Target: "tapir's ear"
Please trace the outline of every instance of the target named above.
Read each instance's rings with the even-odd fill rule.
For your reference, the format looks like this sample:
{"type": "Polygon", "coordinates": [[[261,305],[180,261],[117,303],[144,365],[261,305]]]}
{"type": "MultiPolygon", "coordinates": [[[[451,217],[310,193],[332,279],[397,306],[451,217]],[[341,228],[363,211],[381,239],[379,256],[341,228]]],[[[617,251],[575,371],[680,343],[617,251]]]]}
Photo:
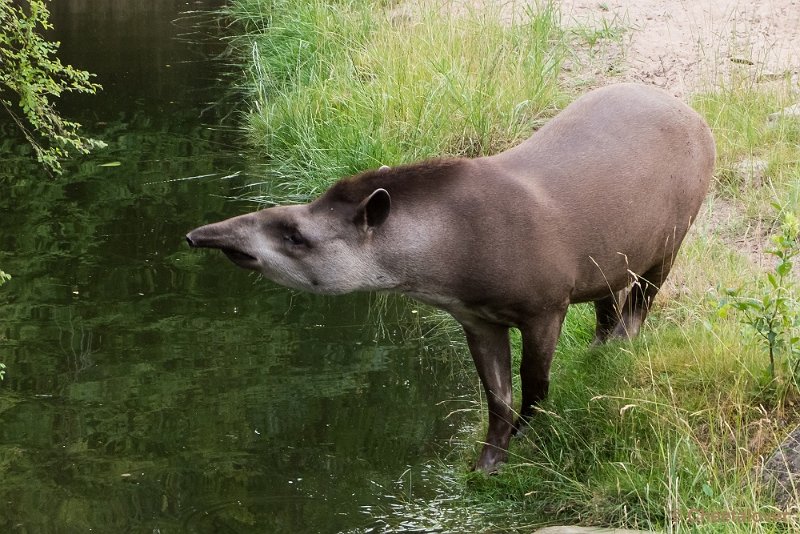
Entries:
{"type": "Polygon", "coordinates": [[[389,193],[385,189],[379,188],[372,193],[358,205],[354,219],[354,223],[359,226],[362,230],[379,226],[387,219],[391,208],[391,201],[389,193]]]}

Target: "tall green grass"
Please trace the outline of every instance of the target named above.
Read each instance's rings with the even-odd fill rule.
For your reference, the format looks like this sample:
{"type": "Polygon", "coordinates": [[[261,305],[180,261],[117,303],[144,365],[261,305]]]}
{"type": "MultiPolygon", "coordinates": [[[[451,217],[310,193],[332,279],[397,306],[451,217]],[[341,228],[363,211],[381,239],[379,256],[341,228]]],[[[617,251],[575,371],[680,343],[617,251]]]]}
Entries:
{"type": "Polygon", "coordinates": [[[446,4],[428,1],[409,3],[405,9],[365,0],[326,1],[322,0],[234,0],[230,13],[244,31],[236,46],[248,54],[248,90],[253,102],[248,127],[254,144],[269,157],[268,169],[283,194],[301,198],[317,194],[337,178],[386,164],[393,165],[436,156],[451,155],[480,156],[497,152],[530,135],[539,120],[553,111],[560,98],[557,80],[564,53],[557,10],[545,2],[513,25],[502,24],[496,14],[485,10],[465,12],[456,17],[446,16],[446,4]]]}
{"type": "Polygon", "coordinates": [[[575,306],[570,311],[554,362],[551,391],[525,434],[512,440],[511,458],[498,475],[489,477],[466,471],[480,449],[481,429],[463,431],[461,443],[439,468],[446,491],[434,503],[406,498],[385,521],[388,525],[411,527],[417,531],[497,531],[527,532],[547,524],[573,524],[635,528],[664,532],[783,532],[800,527],[800,519],[786,516],[771,503],[769,491],[758,482],[760,464],[785,434],[792,416],[775,409],[765,373],[763,355],[755,345],[745,342],[735,320],[696,321],[689,313],[675,318],[670,308],[661,308],[636,341],[589,349],[592,332],[592,306],[575,306]],[[747,518],[765,518],[759,524],[747,518]]]}
{"type": "MultiPolygon", "coordinates": [[[[756,403],[761,371],[760,355],[753,349],[729,344],[739,333],[735,325],[727,325],[724,338],[699,324],[693,327],[648,329],[640,340],[632,344],[615,344],[599,349],[587,349],[588,334],[578,343],[562,342],[557,355],[550,398],[543,404],[528,433],[511,447],[514,458],[501,476],[490,478],[472,476],[467,481],[486,498],[480,499],[490,511],[513,505],[524,507],[530,523],[562,522],[662,530],[695,528],[691,512],[775,512],[753,479],[763,446],[773,444],[780,427],[767,419],[756,403]],[[753,442],[757,431],[764,433],[760,442],[753,442]]],[[[726,530],[735,526],[732,521],[722,521],[726,530]]]]}

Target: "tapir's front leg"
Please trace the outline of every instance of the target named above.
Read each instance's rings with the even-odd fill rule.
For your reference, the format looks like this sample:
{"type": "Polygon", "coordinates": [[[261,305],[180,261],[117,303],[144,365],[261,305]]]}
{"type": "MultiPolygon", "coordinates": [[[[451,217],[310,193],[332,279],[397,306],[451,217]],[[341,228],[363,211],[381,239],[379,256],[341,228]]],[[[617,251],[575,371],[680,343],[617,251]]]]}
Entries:
{"type": "Polygon", "coordinates": [[[511,358],[507,327],[484,322],[476,322],[470,321],[469,325],[463,324],[470,351],[486,394],[488,404],[489,424],[486,440],[475,468],[490,473],[496,471],[499,464],[506,461],[508,455],[507,451],[512,431],[513,412],[512,401],[511,358]]]}

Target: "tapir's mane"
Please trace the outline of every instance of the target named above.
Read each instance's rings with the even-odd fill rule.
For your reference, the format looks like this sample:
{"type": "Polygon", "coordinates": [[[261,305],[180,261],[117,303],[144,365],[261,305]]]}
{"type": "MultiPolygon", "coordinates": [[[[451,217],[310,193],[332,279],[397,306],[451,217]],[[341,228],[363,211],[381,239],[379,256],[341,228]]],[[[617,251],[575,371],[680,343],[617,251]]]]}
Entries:
{"type": "Polygon", "coordinates": [[[354,176],[342,179],[336,183],[323,195],[324,199],[333,202],[358,203],[378,188],[382,188],[388,191],[391,197],[397,198],[409,195],[424,195],[442,187],[458,174],[458,170],[465,163],[465,159],[449,158],[428,160],[421,162],[389,168],[369,170],[354,176]]]}

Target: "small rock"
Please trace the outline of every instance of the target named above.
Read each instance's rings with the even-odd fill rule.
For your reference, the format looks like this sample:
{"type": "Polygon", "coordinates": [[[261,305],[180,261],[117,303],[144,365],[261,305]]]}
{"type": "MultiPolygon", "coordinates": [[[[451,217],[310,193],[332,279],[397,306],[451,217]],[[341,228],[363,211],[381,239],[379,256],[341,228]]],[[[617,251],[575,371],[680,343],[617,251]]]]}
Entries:
{"type": "Polygon", "coordinates": [[[758,76],[758,81],[761,82],[775,81],[785,79],[790,77],[790,71],[775,71],[763,70],[758,76]]]}
{"type": "Polygon", "coordinates": [[[778,112],[773,113],[768,116],[768,123],[775,123],[783,118],[787,118],[800,119],[800,103],[788,107],[778,112]]]}
{"type": "Polygon", "coordinates": [[[767,160],[759,159],[745,159],[734,165],[732,169],[736,177],[740,180],[743,185],[750,185],[754,187],[759,187],[763,184],[768,166],[767,160]]]}
{"type": "Polygon", "coordinates": [[[776,503],[782,508],[786,509],[790,504],[796,502],[796,497],[800,492],[800,425],[791,432],[765,464],[761,474],[762,483],[773,491],[776,503]]]}

